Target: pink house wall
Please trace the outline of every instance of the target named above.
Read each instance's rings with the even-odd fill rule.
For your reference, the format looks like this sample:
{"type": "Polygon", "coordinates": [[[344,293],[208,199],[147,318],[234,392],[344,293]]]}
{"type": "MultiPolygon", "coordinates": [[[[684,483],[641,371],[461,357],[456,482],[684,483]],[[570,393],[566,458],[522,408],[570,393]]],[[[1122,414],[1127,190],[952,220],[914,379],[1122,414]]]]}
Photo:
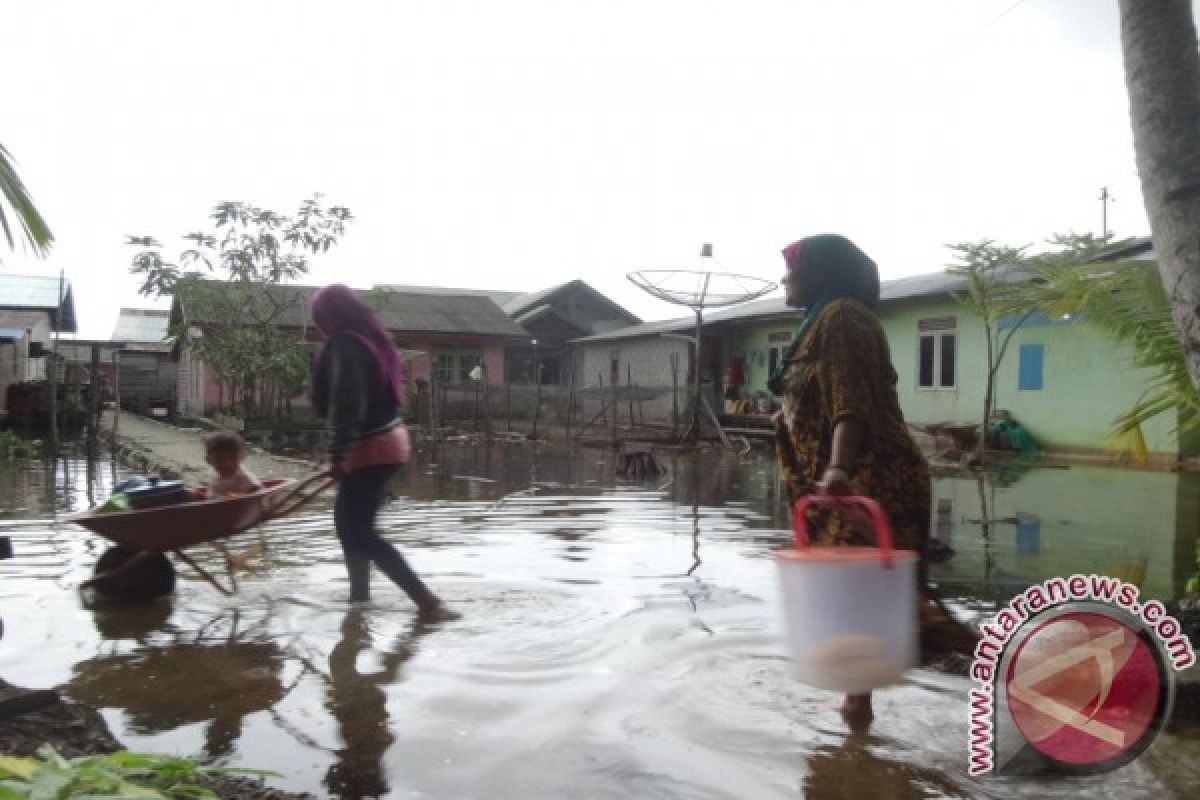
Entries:
{"type": "Polygon", "coordinates": [[[480,348],[486,373],[487,384],[492,385],[502,385],[504,381],[505,342],[491,339],[481,341],[479,337],[447,335],[441,335],[434,340],[406,337],[401,345],[402,349],[422,352],[405,357],[405,367],[409,389],[413,388],[413,380],[429,380],[431,372],[433,354],[439,349],[452,348],[480,348]]]}

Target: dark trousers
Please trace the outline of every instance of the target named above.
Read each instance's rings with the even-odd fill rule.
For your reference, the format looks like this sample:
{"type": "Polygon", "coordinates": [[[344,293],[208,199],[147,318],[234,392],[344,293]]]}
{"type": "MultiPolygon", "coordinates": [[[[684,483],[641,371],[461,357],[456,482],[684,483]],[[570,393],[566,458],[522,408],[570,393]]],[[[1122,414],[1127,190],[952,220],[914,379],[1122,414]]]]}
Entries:
{"type": "Polygon", "coordinates": [[[381,536],[375,527],[376,517],[383,501],[386,484],[400,469],[399,465],[379,465],[358,469],[343,478],[338,489],[334,510],[336,532],[342,546],[349,577],[351,602],[367,601],[370,597],[369,576],[372,562],[418,605],[425,605],[432,595],[398,550],[381,536]]]}

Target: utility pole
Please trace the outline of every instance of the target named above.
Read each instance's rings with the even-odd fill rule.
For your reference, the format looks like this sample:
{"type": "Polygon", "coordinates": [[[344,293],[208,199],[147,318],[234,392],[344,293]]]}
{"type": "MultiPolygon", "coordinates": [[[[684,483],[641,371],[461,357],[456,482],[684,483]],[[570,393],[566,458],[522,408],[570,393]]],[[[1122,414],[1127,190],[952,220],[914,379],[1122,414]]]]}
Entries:
{"type": "Polygon", "coordinates": [[[1107,239],[1109,234],[1107,222],[1107,211],[1109,202],[1114,200],[1106,185],[1102,190],[1100,197],[1102,208],[1102,238],[1107,239]]]}

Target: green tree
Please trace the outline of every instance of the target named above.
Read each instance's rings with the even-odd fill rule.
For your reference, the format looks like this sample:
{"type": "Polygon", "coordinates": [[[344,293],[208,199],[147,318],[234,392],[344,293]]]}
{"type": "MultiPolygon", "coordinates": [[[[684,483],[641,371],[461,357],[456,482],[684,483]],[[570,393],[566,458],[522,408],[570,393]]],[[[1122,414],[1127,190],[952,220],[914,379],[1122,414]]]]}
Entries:
{"type": "Polygon", "coordinates": [[[290,216],[236,201],[217,205],[210,216],[215,230],[194,232],[182,237],[187,244],[176,264],[163,259],[163,246],[152,237],[129,237],[129,244],[138,248],[130,270],[142,279],[141,294],[151,297],[171,296],[182,312],[182,321],[172,326],[171,334],[215,371],[222,388],[247,416],[282,410],[288,399],[304,385],[308,371],[305,346],[292,329],[303,325],[307,312],[304,293],[286,285],[308,273],[310,255],[324,253],[339,242],[352,215],[346,207],[322,205],[320,194],[304,201],[296,213],[290,216]]]}
{"type": "Polygon", "coordinates": [[[1194,387],[1200,387],[1200,137],[1200,58],[1191,0],[1119,0],[1121,36],[1133,136],[1144,201],[1151,225],[1160,276],[1190,379],[1194,387]]]}
{"type": "Polygon", "coordinates": [[[10,250],[15,249],[16,245],[13,228],[14,224],[19,226],[24,239],[37,255],[45,255],[54,241],[54,237],[47,224],[34,204],[31,196],[17,173],[10,152],[0,144],[0,227],[10,250]],[[15,220],[10,221],[10,213],[15,220]]]}
{"type": "Polygon", "coordinates": [[[1011,315],[1012,300],[1023,275],[1021,269],[1026,261],[1025,251],[1027,247],[1013,247],[998,245],[991,239],[947,245],[957,260],[947,267],[947,273],[965,278],[967,284],[965,292],[955,294],[956,298],[983,321],[985,339],[987,367],[982,421],[976,454],[980,465],[986,460],[986,435],[993,410],[996,377],[1013,336],[1033,311],[1029,310],[1017,314],[1013,324],[1001,335],[998,324],[1001,318],[1011,315]]]}

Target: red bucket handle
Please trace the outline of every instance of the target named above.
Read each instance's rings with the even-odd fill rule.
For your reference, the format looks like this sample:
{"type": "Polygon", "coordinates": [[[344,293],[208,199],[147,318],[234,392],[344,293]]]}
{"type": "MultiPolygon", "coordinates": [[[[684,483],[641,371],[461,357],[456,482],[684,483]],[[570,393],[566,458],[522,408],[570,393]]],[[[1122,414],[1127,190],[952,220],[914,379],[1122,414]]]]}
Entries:
{"type": "Polygon", "coordinates": [[[867,512],[873,524],[877,545],[881,553],[881,559],[885,568],[891,568],[893,561],[893,531],[886,514],[877,502],[866,496],[810,496],[798,498],[793,507],[792,519],[795,536],[796,549],[801,550],[808,549],[810,545],[807,527],[806,511],[811,506],[818,503],[830,505],[834,508],[850,506],[856,506],[867,512]]]}

